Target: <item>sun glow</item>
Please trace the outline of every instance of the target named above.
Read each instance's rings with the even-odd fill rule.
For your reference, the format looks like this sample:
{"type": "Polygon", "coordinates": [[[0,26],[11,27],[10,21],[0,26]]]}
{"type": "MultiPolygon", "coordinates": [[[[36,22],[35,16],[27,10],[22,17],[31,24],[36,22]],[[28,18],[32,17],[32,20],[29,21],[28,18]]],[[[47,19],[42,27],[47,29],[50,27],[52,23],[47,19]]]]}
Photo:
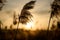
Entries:
{"type": "Polygon", "coordinates": [[[25,25],[25,29],[28,30],[32,30],[34,25],[34,23],[35,22],[31,21],[29,22],[25,25]]]}
{"type": "Polygon", "coordinates": [[[38,23],[36,19],[36,17],[32,18],[29,20],[30,21],[25,24],[21,24],[20,22],[19,27],[19,28],[25,30],[29,30],[34,31],[38,29],[36,26],[38,25],[35,23],[38,23]]]}

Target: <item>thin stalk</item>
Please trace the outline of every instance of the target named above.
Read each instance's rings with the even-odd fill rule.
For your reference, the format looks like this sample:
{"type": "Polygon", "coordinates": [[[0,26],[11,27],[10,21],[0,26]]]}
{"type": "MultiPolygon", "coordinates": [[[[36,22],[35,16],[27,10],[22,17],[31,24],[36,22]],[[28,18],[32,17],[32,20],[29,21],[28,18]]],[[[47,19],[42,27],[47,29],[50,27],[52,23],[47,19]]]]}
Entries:
{"type": "Polygon", "coordinates": [[[19,23],[18,21],[17,26],[17,30],[18,32],[19,23]]]}
{"type": "Polygon", "coordinates": [[[47,31],[47,36],[49,32],[50,23],[52,14],[49,19],[49,21],[47,31]]]}
{"type": "Polygon", "coordinates": [[[19,21],[17,24],[17,28],[16,32],[15,39],[17,38],[18,29],[19,25],[19,21]]]}

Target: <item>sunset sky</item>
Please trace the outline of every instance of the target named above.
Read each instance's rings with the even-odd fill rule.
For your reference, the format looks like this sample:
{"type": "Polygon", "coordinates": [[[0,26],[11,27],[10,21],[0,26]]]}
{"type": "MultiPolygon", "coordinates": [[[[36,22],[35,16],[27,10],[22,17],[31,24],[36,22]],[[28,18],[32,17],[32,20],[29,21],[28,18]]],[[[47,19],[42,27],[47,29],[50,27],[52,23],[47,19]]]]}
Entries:
{"type": "MultiPolygon", "coordinates": [[[[31,10],[30,11],[34,18],[34,24],[33,28],[36,29],[47,29],[49,19],[50,15],[50,9],[51,11],[50,7],[52,6],[50,6],[53,1],[54,0],[36,0],[36,2],[34,8],[31,10]]],[[[31,1],[32,0],[7,0],[7,1],[4,6],[0,12],[0,19],[3,23],[5,27],[7,24],[8,28],[9,28],[9,27],[12,23],[13,19],[13,15],[15,11],[17,16],[19,14],[21,13],[21,10],[25,4],[31,1]]],[[[20,26],[22,26],[21,23],[20,26]]],[[[3,28],[4,28],[4,27],[3,26],[3,28]]]]}

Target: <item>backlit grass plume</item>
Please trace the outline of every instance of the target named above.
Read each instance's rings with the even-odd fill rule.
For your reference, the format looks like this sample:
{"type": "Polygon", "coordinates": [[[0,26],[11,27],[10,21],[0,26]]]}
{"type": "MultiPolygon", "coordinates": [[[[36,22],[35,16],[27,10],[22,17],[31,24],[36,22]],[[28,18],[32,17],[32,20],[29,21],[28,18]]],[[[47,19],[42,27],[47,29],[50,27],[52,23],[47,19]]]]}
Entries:
{"type": "Polygon", "coordinates": [[[26,3],[23,8],[21,12],[21,15],[19,17],[19,22],[23,24],[25,24],[30,21],[31,17],[34,17],[32,15],[28,10],[35,8],[34,7],[34,5],[36,1],[31,1],[27,3],[26,3]]]}

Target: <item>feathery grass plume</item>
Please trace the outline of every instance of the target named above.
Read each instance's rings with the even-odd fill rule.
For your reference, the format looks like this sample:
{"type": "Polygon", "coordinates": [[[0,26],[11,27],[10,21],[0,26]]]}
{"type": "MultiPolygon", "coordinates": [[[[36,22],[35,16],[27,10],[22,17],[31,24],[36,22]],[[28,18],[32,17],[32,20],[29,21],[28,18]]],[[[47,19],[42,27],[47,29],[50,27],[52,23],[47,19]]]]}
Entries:
{"type": "Polygon", "coordinates": [[[16,25],[17,24],[16,15],[14,11],[13,20],[13,24],[16,25]]]}
{"type": "Polygon", "coordinates": [[[2,10],[2,7],[6,4],[3,4],[7,1],[5,0],[0,0],[0,10],[2,10]]]}
{"type": "Polygon", "coordinates": [[[32,15],[28,10],[35,8],[34,7],[34,5],[36,1],[31,1],[27,3],[26,3],[23,8],[21,12],[21,15],[19,17],[19,22],[23,24],[25,24],[30,21],[31,17],[34,17],[32,15]]]}
{"type": "Polygon", "coordinates": [[[49,29],[51,18],[55,17],[54,16],[58,19],[57,15],[58,16],[59,15],[58,10],[60,10],[60,3],[59,5],[60,0],[54,0],[52,4],[51,5],[51,13],[48,26],[48,31],[49,29]]]}
{"type": "MultiPolygon", "coordinates": [[[[52,13],[51,14],[53,18],[55,16],[56,17],[58,21],[57,24],[57,28],[55,29],[59,28],[60,24],[60,18],[59,20],[58,16],[60,13],[57,11],[60,11],[60,0],[55,0],[53,3],[51,9],[52,7],[52,13]]],[[[53,27],[53,26],[52,25],[52,27],[53,27]]]]}
{"type": "Polygon", "coordinates": [[[51,12],[51,17],[55,16],[53,15],[57,16],[58,14],[58,10],[60,10],[60,3],[59,5],[57,1],[59,1],[60,2],[59,0],[56,0],[52,3],[51,7],[52,11],[51,12]]]}

